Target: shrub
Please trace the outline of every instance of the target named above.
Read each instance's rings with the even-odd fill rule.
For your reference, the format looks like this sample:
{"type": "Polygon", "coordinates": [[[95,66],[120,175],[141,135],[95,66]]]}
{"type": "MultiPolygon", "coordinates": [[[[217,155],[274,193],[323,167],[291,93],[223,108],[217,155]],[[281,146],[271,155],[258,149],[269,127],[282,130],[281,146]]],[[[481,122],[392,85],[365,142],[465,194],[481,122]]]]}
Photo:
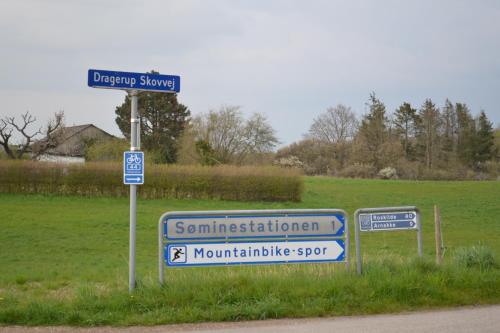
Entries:
{"type": "MultiPolygon", "coordinates": [[[[286,170],[274,167],[246,167],[224,166],[211,167],[166,165],[146,165],[145,184],[140,186],[138,192],[142,198],[197,198],[250,201],[300,201],[303,189],[302,179],[297,171],[290,169],[286,170]]],[[[122,163],[89,163],[78,165],[71,165],[26,161],[0,161],[0,192],[15,193],[31,193],[94,196],[114,196],[121,197],[128,196],[128,187],[122,184],[122,163]]]]}
{"type": "Polygon", "coordinates": [[[356,163],[346,167],[346,168],[340,171],[339,175],[342,177],[355,178],[372,178],[376,175],[376,171],[375,167],[371,164],[356,163]]]}
{"type": "Polygon", "coordinates": [[[422,168],[421,173],[419,178],[427,180],[476,180],[476,173],[469,169],[465,167],[456,166],[458,167],[446,169],[432,169],[422,168]]]}
{"type": "Polygon", "coordinates": [[[415,161],[409,161],[404,158],[400,158],[402,159],[397,160],[395,166],[397,174],[401,179],[407,179],[414,180],[419,179],[420,171],[420,166],[419,162],[415,161]]]}
{"type": "Polygon", "coordinates": [[[500,162],[498,161],[488,161],[484,163],[484,168],[486,172],[489,176],[489,178],[493,179],[500,180],[500,162]]]}
{"type": "Polygon", "coordinates": [[[398,179],[398,177],[396,169],[392,167],[387,167],[382,169],[381,169],[378,174],[379,177],[383,179],[398,179]]]}
{"type": "Polygon", "coordinates": [[[291,156],[280,158],[274,161],[274,165],[275,165],[286,168],[302,168],[303,164],[298,157],[291,155],[291,156]]]}
{"type": "Polygon", "coordinates": [[[123,157],[123,152],[129,149],[129,145],[125,139],[113,139],[102,142],[96,142],[91,144],[86,148],[85,155],[87,161],[121,161],[123,157]]]}
{"type": "Polygon", "coordinates": [[[481,269],[488,269],[496,267],[496,261],[493,253],[491,249],[483,245],[477,245],[472,247],[464,248],[458,248],[455,253],[454,259],[459,266],[471,268],[472,267],[477,267],[481,269]]]}
{"type": "Polygon", "coordinates": [[[286,159],[293,156],[300,160],[303,166],[302,167],[306,175],[314,175],[327,174],[331,168],[331,163],[335,160],[336,152],[336,147],[335,145],[316,140],[306,139],[292,144],[279,150],[276,154],[276,161],[284,158],[286,159]]]}

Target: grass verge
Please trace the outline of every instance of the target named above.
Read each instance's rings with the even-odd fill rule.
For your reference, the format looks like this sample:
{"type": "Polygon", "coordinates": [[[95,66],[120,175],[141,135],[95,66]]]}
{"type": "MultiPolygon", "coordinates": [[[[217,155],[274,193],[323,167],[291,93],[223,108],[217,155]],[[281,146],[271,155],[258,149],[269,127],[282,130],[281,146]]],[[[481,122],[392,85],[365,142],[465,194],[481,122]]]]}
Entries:
{"type": "Polygon", "coordinates": [[[192,322],[252,320],[276,318],[366,314],[370,314],[449,306],[500,303],[500,270],[495,267],[484,269],[453,264],[437,267],[431,262],[420,260],[401,261],[397,259],[386,260],[382,262],[371,262],[366,267],[366,272],[361,276],[346,271],[338,265],[299,265],[221,268],[207,268],[201,275],[191,269],[173,269],[168,271],[166,286],[160,289],[152,277],[139,282],[139,287],[133,295],[127,294],[126,285],[105,286],[97,283],[87,283],[65,293],[58,288],[52,289],[50,285],[21,283],[4,290],[0,308],[0,322],[5,324],[38,325],[72,325],[81,326],[104,325],[149,325],[192,322]]]}

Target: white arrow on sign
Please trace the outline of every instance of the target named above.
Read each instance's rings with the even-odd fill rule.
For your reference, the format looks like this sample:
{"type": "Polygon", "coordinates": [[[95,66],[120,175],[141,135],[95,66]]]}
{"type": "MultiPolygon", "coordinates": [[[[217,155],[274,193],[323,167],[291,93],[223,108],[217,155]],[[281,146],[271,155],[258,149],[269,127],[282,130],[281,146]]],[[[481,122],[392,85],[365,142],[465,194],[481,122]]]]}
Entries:
{"type": "Polygon", "coordinates": [[[134,177],[126,176],[125,178],[125,182],[131,182],[133,181],[137,182],[141,182],[142,180],[142,178],[140,177],[134,177]]]}
{"type": "Polygon", "coordinates": [[[344,225],[344,223],[339,220],[336,216],[333,216],[332,220],[333,232],[334,233],[336,234],[344,225]]]}
{"type": "Polygon", "coordinates": [[[138,177],[134,178],[128,177],[127,180],[132,180],[139,181],[142,179],[138,177]]]}

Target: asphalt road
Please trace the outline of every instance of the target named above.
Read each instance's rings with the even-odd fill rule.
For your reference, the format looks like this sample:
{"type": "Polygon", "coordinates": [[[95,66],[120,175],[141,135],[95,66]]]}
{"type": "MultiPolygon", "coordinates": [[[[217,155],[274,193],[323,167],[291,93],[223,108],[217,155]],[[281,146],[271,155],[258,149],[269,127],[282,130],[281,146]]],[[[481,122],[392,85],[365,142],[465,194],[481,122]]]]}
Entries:
{"type": "Polygon", "coordinates": [[[500,333],[500,305],[493,306],[470,307],[446,310],[407,313],[391,315],[358,316],[348,317],[338,317],[311,319],[287,319],[231,323],[218,323],[156,326],[152,327],[127,327],[123,328],[109,327],[85,328],[63,327],[0,327],[0,332],[25,333],[64,333],[68,332],[87,333],[115,333],[119,332],[132,333],[187,333],[191,332],[204,333],[279,333],[312,332],[317,333],[332,332],[349,333],[353,332],[388,333],[396,332],[455,333],[471,332],[500,333]]]}

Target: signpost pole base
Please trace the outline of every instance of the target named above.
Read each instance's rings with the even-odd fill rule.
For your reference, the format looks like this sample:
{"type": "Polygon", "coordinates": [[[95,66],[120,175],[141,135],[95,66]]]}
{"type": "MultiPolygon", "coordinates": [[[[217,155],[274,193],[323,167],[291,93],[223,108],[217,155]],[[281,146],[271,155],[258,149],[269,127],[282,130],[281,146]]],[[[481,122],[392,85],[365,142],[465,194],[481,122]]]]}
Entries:
{"type": "Polygon", "coordinates": [[[130,185],[130,219],[129,242],[129,292],[132,293],[135,287],[135,255],[136,235],[135,230],[136,232],[136,195],[137,185],[130,185]]]}

